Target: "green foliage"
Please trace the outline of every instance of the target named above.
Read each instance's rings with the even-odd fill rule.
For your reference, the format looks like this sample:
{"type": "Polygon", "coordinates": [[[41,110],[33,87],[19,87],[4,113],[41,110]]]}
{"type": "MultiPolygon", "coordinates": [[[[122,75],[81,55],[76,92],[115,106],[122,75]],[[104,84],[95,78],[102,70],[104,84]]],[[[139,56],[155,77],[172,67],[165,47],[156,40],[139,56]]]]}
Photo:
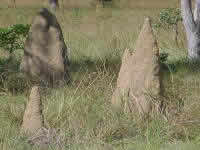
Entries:
{"type": "Polygon", "coordinates": [[[9,53],[11,53],[18,49],[23,49],[24,47],[24,43],[23,41],[24,39],[27,35],[29,31],[30,27],[30,25],[26,24],[28,25],[21,24],[17,24],[6,28],[0,28],[0,48],[4,50],[9,51],[9,53]]]}
{"type": "Polygon", "coordinates": [[[171,28],[172,27],[175,25],[177,25],[179,21],[182,21],[181,12],[182,11],[178,8],[165,8],[167,9],[162,9],[160,12],[158,21],[155,21],[158,23],[154,24],[154,27],[158,28],[163,27],[171,28]]]}
{"type": "Polygon", "coordinates": [[[166,62],[169,54],[165,52],[161,53],[160,54],[160,59],[161,63],[162,63],[166,62]]]}
{"type": "Polygon", "coordinates": [[[5,59],[0,59],[0,72],[3,72],[4,71],[4,67],[2,66],[5,66],[7,64],[7,60],[5,59]]]}
{"type": "Polygon", "coordinates": [[[176,66],[172,63],[169,64],[168,61],[169,53],[165,52],[161,52],[163,53],[160,53],[160,60],[161,64],[165,66],[166,68],[167,66],[167,69],[171,72],[176,72],[176,66]]]}
{"type": "Polygon", "coordinates": [[[22,77],[17,74],[19,66],[19,61],[12,55],[14,54],[16,50],[25,48],[24,47],[24,41],[28,34],[30,27],[30,25],[26,24],[17,24],[4,28],[0,28],[0,50],[4,50],[8,52],[10,54],[8,58],[3,58],[3,56],[0,60],[0,87],[1,91],[6,91],[11,90],[9,91],[16,92],[23,91],[26,85],[26,83],[23,77],[22,77]]]}

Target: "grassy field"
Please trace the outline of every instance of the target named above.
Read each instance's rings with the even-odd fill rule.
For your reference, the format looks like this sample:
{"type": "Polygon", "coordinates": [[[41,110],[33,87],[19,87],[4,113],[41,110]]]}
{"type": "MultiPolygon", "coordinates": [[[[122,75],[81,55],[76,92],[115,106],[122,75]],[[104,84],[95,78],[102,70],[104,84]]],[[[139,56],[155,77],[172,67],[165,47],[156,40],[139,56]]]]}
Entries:
{"type": "MultiPolygon", "coordinates": [[[[134,51],[134,44],[146,16],[152,17],[154,24],[163,5],[163,1],[156,0],[150,4],[145,1],[138,1],[134,0],[136,7],[131,9],[125,8],[105,8],[97,13],[95,9],[82,8],[78,9],[68,8],[60,11],[56,14],[63,31],[65,41],[69,49],[69,56],[71,64],[71,69],[72,83],[64,88],[60,89],[43,89],[42,93],[43,111],[45,119],[45,125],[48,127],[59,129],[60,139],[65,145],[62,149],[79,150],[135,150],[199,150],[200,148],[200,81],[200,64],[192,64],[188,62],[185,36],[182,24],[179,24],[179,40],[177,46],[173,38],[173,31],[164,29],[155,30],[155,34],[158,40],[161,53],[168,53],[169,55],[164,68],[164,81],[166,110],[167,114],[166,117],[161,116],[157,116],[150,122],[142,122],[128,114],[121,112],[116,114],[111,108],[110,102],[112,93],[115,86],[123,52],[125,48],[129,48],[134,51]]],[[[20,135],[19,131],[23,116],[24,109],[27,101],[29,88],[19,73],[19,65],[23,52],[21,51],[16,51],[14,60],[8,64],[6,72],[0,72],[0,77],[7,73],[7,80],[1,78],[0,93],[0,150],[26,150],[31,149],[35,150],[39,147],[27,144],[27,138],[20,135]]],[[[20,5],[20,8],[0,9],[0,27],[5,27],[13,24],[24,23],[22,24],[30,23],[40,7],[31,7],[27,4],[26,6],[20,5]]],[[[173,6],[171,2],[165,2],[167,7],[173,6]]],[[[0,59],[4,58],[8,55],[2,52],[0,59]]],[[[56,149],[55,145],[50,145],[49,150],[56,149]]],[[[175,7],[176,1],[173,1],[175,7]]]]}
{"type": "MultiPolygon", "coordinates": [[[[111,0],[114,2],[115,6],[121,7],[138,8],[136,7],[145,8],[160,8],[173,7],[177,5],[178,5],[179,0],[141,0],[140,1],[136,0],[111,0]]],[[[83,0],[85,1],[79,0],[75,0],[77,1],[71,0],[60,0],[59,3],[66,8],[79,7],[94,7],[95,1],[96,0],[83,0]]],[[[16,5],[18,8],[21,7],[35,7],[42,6],[40,5],[46,6],[48,2],[48,0],[15,0],[16,5]]],[[[13,5],[13,0],[1,0],[1,4],[2,4],[0,7],[9,7],[13,5]]]]}

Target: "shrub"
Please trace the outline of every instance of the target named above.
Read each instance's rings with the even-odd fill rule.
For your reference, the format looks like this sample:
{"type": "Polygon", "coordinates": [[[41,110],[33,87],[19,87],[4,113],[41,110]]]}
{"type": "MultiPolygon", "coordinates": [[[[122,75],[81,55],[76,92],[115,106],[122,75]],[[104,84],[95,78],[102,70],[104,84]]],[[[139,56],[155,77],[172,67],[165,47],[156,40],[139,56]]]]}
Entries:
{"type": "Polygon", "coordinates": [[[181,12],[182,11],[178,8],[164,8],[166,9],[162,9],[160,12],[159,17],[158,19],[154,25],[154,27],[161,28],[159,27],[166,28],[171,28],[177,25],[179,21],[182,21],[181,12]]]}
{"type": "Polygon", "coordinates": [[[17,24],[6,28],[0,28],[0,49],[2,49],[8,51],[10,53],[11,53],[18,49],[23,49],[24,47],[24,40],[28,33],[30,28],[30,25],[17,24]]]}
{"type": "Polygon", "coordinates": [[[158,29],[162,28],[163,29],[167,29],[174,30],[175,34],[174,36],[174,40],[178,46],[178,24],[181,20],[182,22],[181,11],[179,8],[165,8],[167,9],[162,9],[160,12],[159,16],[154,25],[153,24],[154,29],[158,29]]]}
{"type": "Polygon", "coordinates": [[[20,64],[16,58],[12,56],[14,55],[13,54],[16,50],[23,49],[24,49],[24,41],[28,34],[30,27],[30,25],[18,24],[4,28],[0,28],[0,50],[5,51],[9,53],[9,57],[7,58],[3,58],[5,57],[0,58],[0,83],[1,87],[0,87],[3,91],[7,91],[8,90],[13,92],[14,91],[24,91],[22,90],[26,84],[21,76],[19,79],[18,72],[19,64],[20,64]]]}

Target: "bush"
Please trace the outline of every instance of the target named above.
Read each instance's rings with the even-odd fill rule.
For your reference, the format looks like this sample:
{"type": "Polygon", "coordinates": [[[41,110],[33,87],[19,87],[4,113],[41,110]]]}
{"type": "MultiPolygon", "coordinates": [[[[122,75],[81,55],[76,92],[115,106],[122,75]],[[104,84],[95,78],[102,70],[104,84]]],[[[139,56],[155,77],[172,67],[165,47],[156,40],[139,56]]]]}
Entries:
{"type": "Polygon", "coordinates": [[[24,40],[28,34],[30,27],[30,25],[17,24],[6,28],[0,28],[0,49],[2,49],[8,51],[10,52],[8,53],[11,53],[18,49],[23,49],[24,47],[24,40]]]}
{"type": "Polygon", "coordinates": [[[159,27],[166,28],[172,28],[177,25],[179,21],[182,21],[181,12],[182,11],[178,8],[165,8],[167,9],[162,9],[160,12],[159,17],[155,24],[154,25],[155,28],[161,28],[159,27]]]}
{"type": "Polygon", "coordinates": [[[19,62],[16,58],[17,57],[13,57],[13,53],[17,50],[22,49],[24,49],[24,42],[26,37],[27,37],[30,27],[30,25],[18,24],[8,27],[4,28],[0,28],[0,50],[5,51],[4,54],[5,52],[9,53],[9,57],[7,58],[3,58],[5,57],[0,58],[0,83],[1,87],[0,87],[3,91],[7,91],[8,90],[13,92],[14,91],[23,91],[23,89],[26,84],[22,77],[19,78],[18,74],[19,62]]]}

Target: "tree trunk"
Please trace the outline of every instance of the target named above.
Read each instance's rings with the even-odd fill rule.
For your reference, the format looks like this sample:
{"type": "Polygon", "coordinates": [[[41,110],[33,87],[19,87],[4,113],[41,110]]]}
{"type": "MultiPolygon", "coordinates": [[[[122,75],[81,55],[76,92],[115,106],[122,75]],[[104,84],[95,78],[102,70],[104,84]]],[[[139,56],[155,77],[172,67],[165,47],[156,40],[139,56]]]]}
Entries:
{"type": "Polygon", "coordinates": [[[8,6],[10,8],[16,8],[16,0],[10,0],[8,6]]]}
{"type": "Polygon", "coordinates": [[[97,0],[96,9],[100,8],[104,8],[104,1],[102,0],[97,0]]]}
{"type": "Polygon", "coordinates": [[[16,7],[16,0],[13,0],[13,3],[15,9],[16,7]]]}
{"type": "Polygon", "coordinates": [[[55,10],[60,7],[59,6],[58,0],[49,0],[49,4],[51,9],[54,11],[57,11],[55,10]]]}
{"type": "Polygon", "coordinates": [[[175,24],[173,28],[174,32],[175,32],[174,36],[174,40],[177,46],[179,47],[178,38],[178,24],[175,24]]]}
{"type": "Polygon", "coordinates": [[[189,59],[194,60],[200,60],[200,13],[200,0],[196,0],[195,7],[195,11],[193,15],[192,8],[192,4],[191,0],[181,0],[181,5],[183,21],[185,27],[188,44],[188,55],[189,59]]]}

